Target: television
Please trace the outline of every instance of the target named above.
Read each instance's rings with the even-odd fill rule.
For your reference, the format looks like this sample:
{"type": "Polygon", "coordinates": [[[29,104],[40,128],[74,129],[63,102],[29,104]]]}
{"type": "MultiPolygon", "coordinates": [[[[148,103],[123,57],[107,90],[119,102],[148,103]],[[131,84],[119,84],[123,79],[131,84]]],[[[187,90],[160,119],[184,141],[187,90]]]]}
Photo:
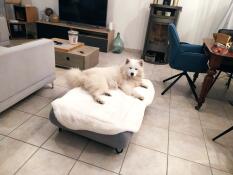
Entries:
{"type": "Polygon", "coordinates": [[[68,21],[77,23],[81,23],[86,24],[98,26],[106,26],[107,9],[108,1],[109,0],[59,0],[59,13],[60,19],[64,21],[68,21]]]}

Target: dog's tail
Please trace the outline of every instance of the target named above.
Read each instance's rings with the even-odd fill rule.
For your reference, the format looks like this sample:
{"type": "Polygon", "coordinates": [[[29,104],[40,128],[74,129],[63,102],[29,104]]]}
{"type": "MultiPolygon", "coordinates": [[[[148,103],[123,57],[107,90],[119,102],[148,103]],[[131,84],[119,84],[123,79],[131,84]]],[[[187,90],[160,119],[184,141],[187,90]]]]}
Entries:
{"type": "Polygon", "coordinates": [[[82,86],[84,83],[85,77],[80,69],[76,68],[71,68],[73,69],[68,70],[66,74],[66,79],[67,83],[71,88],[78,87],[82,86]]]}

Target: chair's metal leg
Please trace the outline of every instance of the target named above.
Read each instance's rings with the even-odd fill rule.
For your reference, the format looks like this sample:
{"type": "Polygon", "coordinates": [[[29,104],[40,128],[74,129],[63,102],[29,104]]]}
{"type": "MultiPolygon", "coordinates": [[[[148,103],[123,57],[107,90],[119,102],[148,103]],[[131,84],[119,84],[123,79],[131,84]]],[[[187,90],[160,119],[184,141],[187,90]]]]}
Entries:
{"type": "MultiPolygon", "coordinates": [[[[196,86],[192,80],[190,81],[192,81],[192,85],[195,90],[196,88],[196,86]]],[[[190,79],[191,79],[191,78],[190,77],[190,79]]]]}
{"type": "Polygon", "coordinates": [[[219,138],[233,130],[233,126],[231,127],[218,135],[214,138],[212,140],[214,141],[219,138]]]}
{"type": "Polygon", "coordinates": [[[51,85],[51,89],[55,88],[54,87],[54,82],[52,82],[51,85]]]}
{"type": "Polygon", "coordinates": [[[178,78],[176,78],[164,91],[160,94],[163,95],[176,83],[184,74],[185,73],[180,73],[182,74],[179,74],[178,78]]]}
{"type": "Polygon", "coordinates": [[[168,78],[162,81],[164,82],[168,81],[181,75],[182,74],[183,74],[183,72],[181,73],[168,78]]]}
{"type": "Polygon", "coordinates": [[[195,90],[195,86],[193,82],[187,73],[185,73],[187,79],[191,89],[196,100],[198,103],[198,97],[195,90]]]}
{"type": "Polygon", "coordinates": [[[233,106],[233,101],[229,101],[229,104],[233,106]]]}
{"type": "Polygon", "coordinates": [[[195,74],[194,72],[193,79],[193,83],[195,83],[199,75],[200,74],[196,72],[195,74]]]}
{"type": "Polygon", "coordinates": [[[229,89],[231,82],[232,77],[233,79],[233,73],[231,73],[229,77],[227,84],[226,82],[227,89],[229,89]]]}

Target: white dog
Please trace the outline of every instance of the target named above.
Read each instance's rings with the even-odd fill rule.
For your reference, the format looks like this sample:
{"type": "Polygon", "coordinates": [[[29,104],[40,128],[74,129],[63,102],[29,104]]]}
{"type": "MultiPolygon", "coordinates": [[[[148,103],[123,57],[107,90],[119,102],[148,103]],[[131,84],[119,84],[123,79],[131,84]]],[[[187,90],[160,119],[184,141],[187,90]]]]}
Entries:
{"type": "Polygon", "coordinates": [[[134,91],[134,88],[140,86],[146,88],[148,88],[143,84],[142,79],[144,74],[143,71],[143,60],[127,59],[124,65],[120,66],[101,68],[92,68],[87,70],[81,71],[78,69],[74,68],[68,71],[66,75],[66,79],[69,86],[73,88],[76,87],[81,87],[88,91],[91,94],[95,101],[101,104],[104,104],[104,101],[99,97],[102,95],[111,96],[110,92],[109,94],[110,89],[114,89],[118,88],[128,95],[131,95],[143,101],[144,97],[134,91]]]}

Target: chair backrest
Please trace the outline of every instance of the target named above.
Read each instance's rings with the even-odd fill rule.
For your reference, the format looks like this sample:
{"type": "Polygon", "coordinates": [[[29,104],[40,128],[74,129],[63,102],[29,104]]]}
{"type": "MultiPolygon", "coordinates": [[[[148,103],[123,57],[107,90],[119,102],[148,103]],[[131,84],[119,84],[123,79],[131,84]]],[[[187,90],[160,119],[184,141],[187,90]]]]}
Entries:
{"type": "Polygon", "coordinates": [[[173,67],[174,62],[175,64],[175,59],[180,51],[180,41],[175,25],[172,23],[168,25],[168,39],[169,43],[168,56],[168,60],[171,67],[173,67]]]}

